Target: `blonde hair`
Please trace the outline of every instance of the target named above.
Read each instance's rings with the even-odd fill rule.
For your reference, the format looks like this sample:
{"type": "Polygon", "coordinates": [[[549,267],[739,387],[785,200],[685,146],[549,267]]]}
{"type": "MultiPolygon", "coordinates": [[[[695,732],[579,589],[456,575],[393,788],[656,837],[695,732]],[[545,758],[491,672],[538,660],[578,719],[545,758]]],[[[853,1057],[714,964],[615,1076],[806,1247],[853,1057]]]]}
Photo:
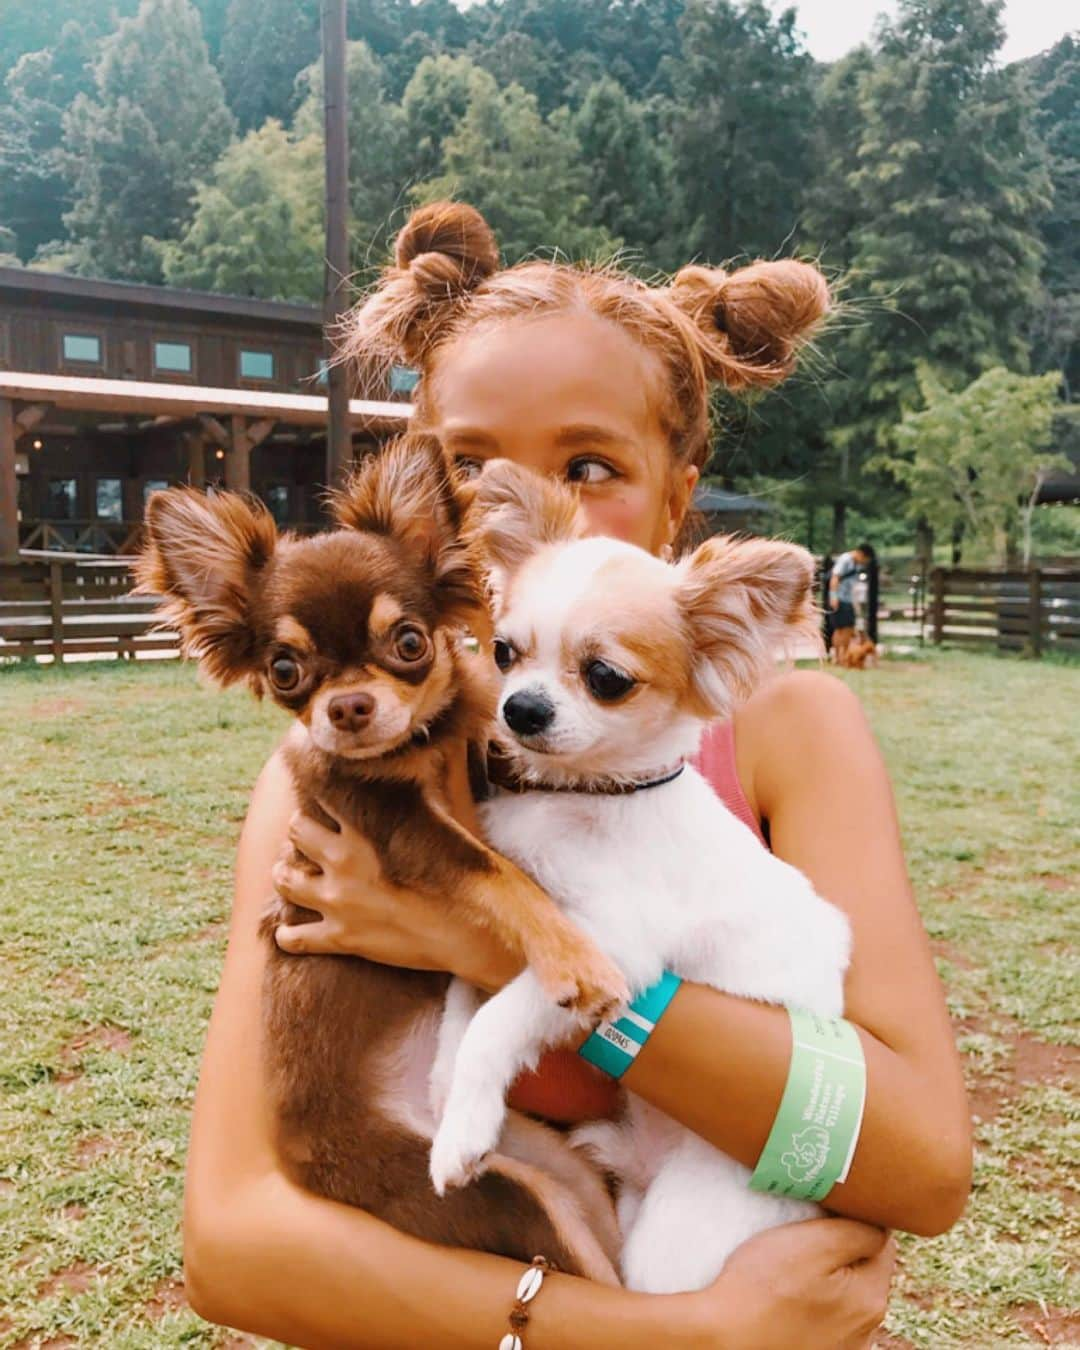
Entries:
{"type": "Polygon", "coordinates": [[[372,291],[347,317],[338,336],[340,358],[350,362],[362,386],[384,376],[390,364],[405,362],[420,373],[417,397],[419,420],[425,422],[432,372],[439,350],[477,326],[568,311],[588,312],[619,325],[658,360],[663,379],[661,420],[674,460],[703,468],[709,452],[709,395],[712,384],[739,391],[776,385],[793,371],[799,351],[830,308],[828,283],[816,267],[796,260],[760,261],[734,271],[695,265],[682,268],[667,285],[652,286],[615,266],[589,267],[534,259],[503,269],[493,232],[478,211],[463,203],[439,202],[416,209],[396,238],[394,259],[372,291]]]}

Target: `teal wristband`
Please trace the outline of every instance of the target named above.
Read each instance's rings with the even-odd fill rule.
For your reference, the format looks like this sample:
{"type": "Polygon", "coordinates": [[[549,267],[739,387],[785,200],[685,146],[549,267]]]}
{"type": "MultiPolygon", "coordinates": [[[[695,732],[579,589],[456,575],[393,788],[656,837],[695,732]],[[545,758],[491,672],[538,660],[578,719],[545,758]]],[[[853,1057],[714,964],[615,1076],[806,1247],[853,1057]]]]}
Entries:
{"type": "Polygon", "coordinates": [[[771,1132],[748,1185],[755,1191],[818,1202],[824,1199],[836,1184],[846,1180],[857,1145],[865,1102],[866,1072],[861,1042],[852,1024],[841,1020],[824,1018],[791,1008],[792,1052],[786,1087],[771,1132]]]}
{"type": "Polygon", "coordinates": [[[640,1052],[681,984],[681,979],[666,971],[656,984],[638,996],[615,1022],[602,1022],[578,1051],[583,1058],[615,1079],[620,1079],[640,1052]]]}

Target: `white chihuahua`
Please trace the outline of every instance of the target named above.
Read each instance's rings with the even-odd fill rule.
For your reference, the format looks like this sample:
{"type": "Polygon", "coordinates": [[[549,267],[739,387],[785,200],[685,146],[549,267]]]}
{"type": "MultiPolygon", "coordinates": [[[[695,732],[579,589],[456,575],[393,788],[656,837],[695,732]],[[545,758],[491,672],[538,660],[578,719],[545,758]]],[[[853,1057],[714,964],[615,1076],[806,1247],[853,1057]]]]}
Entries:
{"type": "MultiPolygon", "coordinates": [[[[584,538],[573,494],[509,465],[496,464],[478,480],[478,530],[491,565],[496,608],[495,658],[505,676],[498,713],[511,737],[504,748],[518,791],[498,791],[481,812],[489,842],[522,867],[621,968],[634,994],[652,986],[665,970],[730,993],[831,1016],[841,1015],[850,942],[848,921],[797,870],[769,854],[689,764],[706,724],[730,711],[774,667],[778,645],[816,630],[811,598],[813,569],[809,553],[786,543],[711,539],[674,566],[611,538],[584,538]]],[[[659,1293],[701,1288],[714,1279],[733,1249],[759,1230],[819,1212],[815,1205],[751,1192],[746,1169],[631,1093],[621,1120],[582,1127],[577,1136],[618,1179],[623,1279],[630,1288],[659,1293]]],[[[449,993],[431,1091],[436,1109],[444,1108],[431,1156],[432,1179],[439,1193],[472,1177],[499,1140],[508,1086],[547,1049],[580,1034],[581,1019],[553,1002],[528,969],[483,1005],[472,988],[457,981],[449,993]]]]}

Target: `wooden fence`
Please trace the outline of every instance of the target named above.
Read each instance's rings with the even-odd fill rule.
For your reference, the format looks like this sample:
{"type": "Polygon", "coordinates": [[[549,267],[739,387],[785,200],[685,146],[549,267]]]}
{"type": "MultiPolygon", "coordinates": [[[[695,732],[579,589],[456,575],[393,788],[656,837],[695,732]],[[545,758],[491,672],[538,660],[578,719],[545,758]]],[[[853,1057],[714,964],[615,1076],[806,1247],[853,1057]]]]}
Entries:
{"type": "Polygon", "coordinates": [[[1036,657],[1052,652],[1080,656],[1080,568],[1034,568],[1023,570],[934,569],[931,574],[928,599],[931,637],[935,643],[960,643],[992,646],[1001,650],[1020,651],[1036,657]]]}
{"type": "Polygon", "coordinates": [[[112,654],[129,657],[148,652],[179,651],[176,633],[155,632],[157,597],[132,596],[131,558],[86,559],[70,554],[49,553],[0,563],[0,658],[32,659],[50,655],[56,663],[76,655],[112,654]]]}

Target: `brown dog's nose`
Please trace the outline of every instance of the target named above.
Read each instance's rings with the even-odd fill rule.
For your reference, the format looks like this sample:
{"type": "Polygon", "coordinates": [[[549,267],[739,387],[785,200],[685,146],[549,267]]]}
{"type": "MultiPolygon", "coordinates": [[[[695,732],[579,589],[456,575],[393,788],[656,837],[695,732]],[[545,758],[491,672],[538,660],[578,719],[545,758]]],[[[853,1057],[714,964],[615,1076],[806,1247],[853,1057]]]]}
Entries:
{"type": "Polygon", "coordinates": [[[328,717],[335,729],[345,732],[355,732],[361,730],[368,723],[375,706],[375,700],[371,694],[364,692],[335,696],[328,704],[328,717]]]}

